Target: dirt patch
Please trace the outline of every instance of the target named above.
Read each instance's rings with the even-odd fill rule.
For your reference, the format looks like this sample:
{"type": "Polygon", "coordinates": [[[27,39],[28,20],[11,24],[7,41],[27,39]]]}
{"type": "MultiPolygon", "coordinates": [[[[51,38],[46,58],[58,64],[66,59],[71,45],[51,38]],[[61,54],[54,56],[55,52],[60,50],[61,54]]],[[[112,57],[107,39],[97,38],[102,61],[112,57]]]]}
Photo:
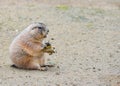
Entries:
{"type": "Polygon", "coordinates": [[[0,3],[0,61],[0,85],[3,86],[119,86],[120,84],[120,56],[120,14],[119,5],[120,1],[118,0],[113,1],[111,0],[55,0],[49,1],[51,0],[24,0],[20,1],[16,0],[1,0],[0,3]],[[50,60],[46,63],[52,63],[56,64],[56,67],[47,69],[49,71],[44,72],[33,70],[34,71],[17,69],[10,67],[11,63],[9,56],[9,46],[15,36],[21,32],[26,27],[33,22],[38,22],[38,21],[46,24],[50,31],[48,38],[45,40],[49,40],[55,47],[58,53],[50,56],[48,55],[45,56],[50,60]],[[55,40],[51,40],[52,37],[55,40]]]}

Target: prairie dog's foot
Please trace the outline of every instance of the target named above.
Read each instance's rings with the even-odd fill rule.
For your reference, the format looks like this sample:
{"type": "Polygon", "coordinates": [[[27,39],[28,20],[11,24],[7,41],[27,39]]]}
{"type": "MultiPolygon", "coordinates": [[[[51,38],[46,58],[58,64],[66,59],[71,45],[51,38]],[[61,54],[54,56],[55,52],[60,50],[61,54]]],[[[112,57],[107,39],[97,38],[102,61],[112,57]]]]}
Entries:
{"type": "Polygon", "coordinates": [[[41,66],[39,70],[42,71],[47,71],[49,69],[47,67],[43,67],[41,66]]]}
{"type": "MultiPolygon", "coordinates": [[[[34,67],[31,68],[27,68],[30,70],[38,70],[43,71],[47,71],[49,69],[45,66],[41,66],[40,69],[38,66],[38,68],[36,67],[32,68],[34,67]]],[[[11,67],[18,68],[17,66],[13,64],[12,66],[11,64],[11,67]]],[[[19,69],[21,69],[20,67],[19,69]]]]}

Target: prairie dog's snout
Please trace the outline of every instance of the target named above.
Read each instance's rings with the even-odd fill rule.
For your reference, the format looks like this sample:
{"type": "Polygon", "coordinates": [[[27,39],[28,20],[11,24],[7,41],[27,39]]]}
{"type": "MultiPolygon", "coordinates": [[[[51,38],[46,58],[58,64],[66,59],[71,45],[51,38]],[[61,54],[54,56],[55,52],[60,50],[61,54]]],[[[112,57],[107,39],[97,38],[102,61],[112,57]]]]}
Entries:
{"type": "Polygon", "coordinates": [[[38,29],[44,37],[47,37],[49,31],[48,28],[45,27],[47,26],[42,23],[41,22],[39,27],[38,25],[38,29]]]}
{"type": "Polygon", "coordinates": [[[42,30],[42,33],[44,36],[46,38],[49,32],[49,31],[46,27],[45,30],[42,30]]]}

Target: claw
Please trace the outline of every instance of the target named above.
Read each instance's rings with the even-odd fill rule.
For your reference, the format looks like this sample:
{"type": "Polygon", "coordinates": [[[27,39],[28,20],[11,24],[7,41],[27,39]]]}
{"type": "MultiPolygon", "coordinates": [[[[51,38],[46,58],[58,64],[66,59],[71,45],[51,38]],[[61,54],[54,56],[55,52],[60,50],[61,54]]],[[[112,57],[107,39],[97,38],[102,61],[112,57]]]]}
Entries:
{"type": "Polygon", "coordinates": [[[40,71],[47,71],[49,69],[46,67],[42,67],[41,66],[40,71]]]}

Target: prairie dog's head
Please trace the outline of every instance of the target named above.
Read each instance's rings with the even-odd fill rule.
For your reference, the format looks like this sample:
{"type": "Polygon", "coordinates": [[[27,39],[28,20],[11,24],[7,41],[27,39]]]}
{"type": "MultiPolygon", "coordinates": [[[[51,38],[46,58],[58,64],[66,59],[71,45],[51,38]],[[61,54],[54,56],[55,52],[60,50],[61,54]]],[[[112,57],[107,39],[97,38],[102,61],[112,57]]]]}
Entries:
{"type": "Polygon", "coordinates": [[[34,38],[39,40],[40,39],[46,38],[49,31],[46,27],[46,25],[42,23],[34,23],[29,26],[28,27],[30,30],[30,34],[33,36],[31,37],[35,37],[34,38]]]}

